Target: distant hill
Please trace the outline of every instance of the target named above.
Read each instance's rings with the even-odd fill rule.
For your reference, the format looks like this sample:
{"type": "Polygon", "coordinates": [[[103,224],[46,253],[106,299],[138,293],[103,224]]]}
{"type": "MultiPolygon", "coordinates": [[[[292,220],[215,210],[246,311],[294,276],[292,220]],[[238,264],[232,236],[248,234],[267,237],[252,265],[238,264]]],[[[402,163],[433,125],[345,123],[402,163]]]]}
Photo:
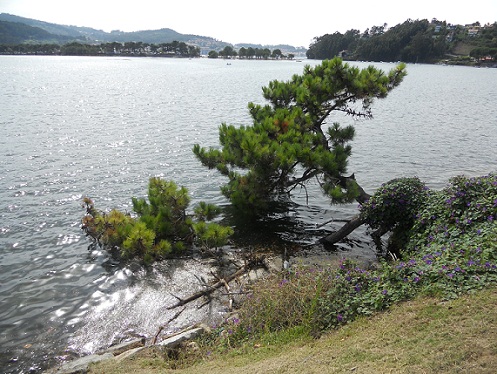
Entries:
{"type": "Polygon", "coordinates": [[[221,49],[230,44],[225,42],[219,41],[211,37],[201,36],[189,34],[181,34],[169,28],[131,32],[113,31],[109,33],[104,31],[86,27],[71,26],[55,24],[17,16],[4,13],[0,13],[0,44],[39,43],[53,42],[61,44],[73,41],[89,43],[122,42],[139,42],[159,44],[160,43],[170,43],[174,41],[184,42],[188,44],[194,44],[202,48],[221,49]]]}
{"type": "MultiPolygon", "coordinates": [[[[198,46],[201,50],[202,54],[207,54],[208,51],[213,50],[219,51],[232,44],[210,37],[188,34],[182,34],[168,28],[156,30],[147,30],[132,32],[115,31],[109,32],[86,27],[71,26],[55,24],[5,13],[0,13],[0,44],[45,43],[49,43],[64,44],[70,42],[96,43],[117,42],[141,42],[153,44],[170,43],[174,41],[183,42],[190,45],[198,46]]],[[[280,46],[263,46],[272,49],[278,48],[289,52],[296,51],[296,47],[279,45],[280,46]]],[[[255,44],[240,44],[240,46],[252,46],[263,47],[255,44]]]]}
{"type": "Polygon", "coordinates": [[[18,22],[0,21],[0,44],[12,44],[35,43],[55,43],[60,44],[69,42],[72,38],[67,36],[51,34],[50,32],[38,27],[34,27],[18,22]]]}

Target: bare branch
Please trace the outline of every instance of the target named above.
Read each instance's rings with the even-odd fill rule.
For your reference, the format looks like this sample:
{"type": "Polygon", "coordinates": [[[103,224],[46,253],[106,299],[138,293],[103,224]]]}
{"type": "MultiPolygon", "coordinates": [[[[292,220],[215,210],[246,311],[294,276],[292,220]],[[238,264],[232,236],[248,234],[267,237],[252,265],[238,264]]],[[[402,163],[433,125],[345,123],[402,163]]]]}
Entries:
{"type": "Polygon", "coordinates": [[[167,308],[169,310],[185,305],[190,302],[194,301],[204,296],[208,296],[216,290],[221,287],[244,274],[253,268],[261,266],[258,261],[251,261],[239,269],[234,273],[218,281],[207,289],[198,292],[184,299],[179,298],[175,296],[179,301],[173,305],[167,308]]]}
{"type": "Polygon", "coordinates": [[[167,325],[173,321],[177,318],[178,318],[181,313],[187,308],[185,307],[179,311],[172,317],[167,321],[165,325],[161,325],[159,328],[158,332],[155,335],[153,340],[152,345],[155,345],[157,341],[159,335],[167,325]]]}

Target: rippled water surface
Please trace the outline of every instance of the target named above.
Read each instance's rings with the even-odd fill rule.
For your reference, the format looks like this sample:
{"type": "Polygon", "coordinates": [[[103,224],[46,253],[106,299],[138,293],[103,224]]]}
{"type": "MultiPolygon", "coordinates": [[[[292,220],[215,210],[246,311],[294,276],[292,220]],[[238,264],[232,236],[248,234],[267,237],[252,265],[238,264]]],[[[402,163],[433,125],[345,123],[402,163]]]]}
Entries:
{"type": "MultiPolygon", "coordinates": [[[[53,358],[90,353],[127,335],[152,333],[175,313],[165,310],[175,299],[171,294],[185,293],[185,285],[196,285],[195,274],[209,271],[209,267],[194,260],[162,264],[148,270],[116,266],[104,252],[88,249],[89,243],[80,230],[82,196],[91,196],[100,209],[130,209],[131,196],[145,196],[148,177],[157,176],[172,179],[189,189],[193,203],[200,200],[226,204],[218,189],[223,180],[214,172],[203,168],[190,152],[194,143],[217,146],[217,128],[222,123],[251,124],[246,108],[249,101],[262,103],[261,87],[273,79],[285,80],[302,71],[304,64],[290,61],[233,61],[230,66],[221,60],[138,59],[1,56],[0,61],[0,338],[0,368],[7,372],[36,371],[54,362],[53,358]]],[[[431,187],[440,188],[455,174],[481,175],[496,170],[497,118],[497,70],[408,64],[408,77],[390,96],[373,105],[374,120],[356,122],[357,133],[349,168],[367,191],[373,191],[379,184],[395,177],[417,175],[431,187]]],[[[327,201],[311,188],[308,203],[303,192],[294,197],[300,204],[274,233],[275,237],[303,242],[313,239],[312,227],[336,217],[329,230],[354,213],[355,206],[330,207],[327,201]]],[[[367,245],[347,250],[369,256],[367,245]]],[[[185,323],[201,316],[190,314],[181,321],[185,323]]],[[[355,238],[360,242],[368,239],[360,231],[355,238]]],[[[352,119],[340,116],[332,119],[346,123],[352,119]]],[[[395,65],[377,64],[386,71],[395,65]]]]}

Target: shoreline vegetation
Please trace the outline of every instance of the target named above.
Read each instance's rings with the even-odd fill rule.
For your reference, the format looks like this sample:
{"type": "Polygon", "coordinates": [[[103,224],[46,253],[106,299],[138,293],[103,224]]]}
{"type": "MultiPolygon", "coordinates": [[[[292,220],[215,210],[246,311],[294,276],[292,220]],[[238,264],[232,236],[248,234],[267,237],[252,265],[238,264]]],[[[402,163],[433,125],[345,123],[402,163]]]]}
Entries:
{"type": "Polygon", "coordinates": [[[50,39],[43,33],[36,39],[34,31],[27,34],[20,23],[4,22],[6,30],[4,37],[0,39],[0,55],[51,55],[74,56],[120,56],[149,57],[171,57],[194,58],[198,57],[258,60],[291,60],[304,58],[318,60],[324,60],[338,57],[348,61],[394,62],[440,64],[485,67],[497,67],[497,23],[482,25],[478,22],[464,25],[453,24],[435,19],[409,20],[389,28],[386,24],[369,28],[362,32],[352,29],[343,34],[338,32],[315,37],[307,50],[288,46],[259,46],[246,44],[232,45],[228,43],[206,44],[201,37],[189,40],[172,39],[164,34],[164,42],[150,41],[146,32],[140,34],[144,39],[137,39],[138,35],[128,36],[133,39],[116,41],[112,39],[91,40],[87,37],[82,40],[75,38],[50,39]]]}
{"type": "MultiPolygon", "coordinates": [[[[200,49],[182,42],[164,43],[168,46],[151,46],[141,43],[107,43],[99,45],[85,44],[75,42],[65,45],[43,44],[0,45],[0,56],[46,56],[101,57],[132,57],[137,58],[141,57],[156,58],[181,58],[185,59],[202,58],[230,60],[241,60],[258,61],[262,60],[283,61],[294,61],[301,62],[306,60],[291,53],[285,54],[279,49],[271,50],[267,48],[253,48],[243,49],[241,54],[230,47],[226,48],[222,51],[210,51],[208,55],[200,55],[200,49]]],[[[497,61],[495,57],[487,56],[475,58],[470,55],[458,54],[453,54],[429,61],[415,61],[410,63],[421,63],[454,66],[464,66],[490,68],[497,68],[497,61]]],[[[399,60],[393,61],[373,60],[362,60],[342,53],[341,58],[345,61],[351,62],[355,61],[364,62],[399,62],[399,60]]],[[[467,49],[468,45],[460,48],[467,49]]]]}

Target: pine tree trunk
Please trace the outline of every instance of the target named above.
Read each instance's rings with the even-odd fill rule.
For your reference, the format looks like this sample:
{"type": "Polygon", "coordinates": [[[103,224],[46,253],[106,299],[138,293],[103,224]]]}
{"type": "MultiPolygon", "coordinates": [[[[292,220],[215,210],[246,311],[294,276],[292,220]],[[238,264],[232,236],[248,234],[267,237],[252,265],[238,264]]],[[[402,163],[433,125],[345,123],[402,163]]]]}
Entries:
{"type": "Polygon", "coordinates": [[[364,220],[358,215],[354,216],[351,220],[341,227],[340,229],[325,237],[320,239],[318,242],[322,244],[332,245],[338,242],[346,237],[357,228],[363,224],[364,220]]]}

